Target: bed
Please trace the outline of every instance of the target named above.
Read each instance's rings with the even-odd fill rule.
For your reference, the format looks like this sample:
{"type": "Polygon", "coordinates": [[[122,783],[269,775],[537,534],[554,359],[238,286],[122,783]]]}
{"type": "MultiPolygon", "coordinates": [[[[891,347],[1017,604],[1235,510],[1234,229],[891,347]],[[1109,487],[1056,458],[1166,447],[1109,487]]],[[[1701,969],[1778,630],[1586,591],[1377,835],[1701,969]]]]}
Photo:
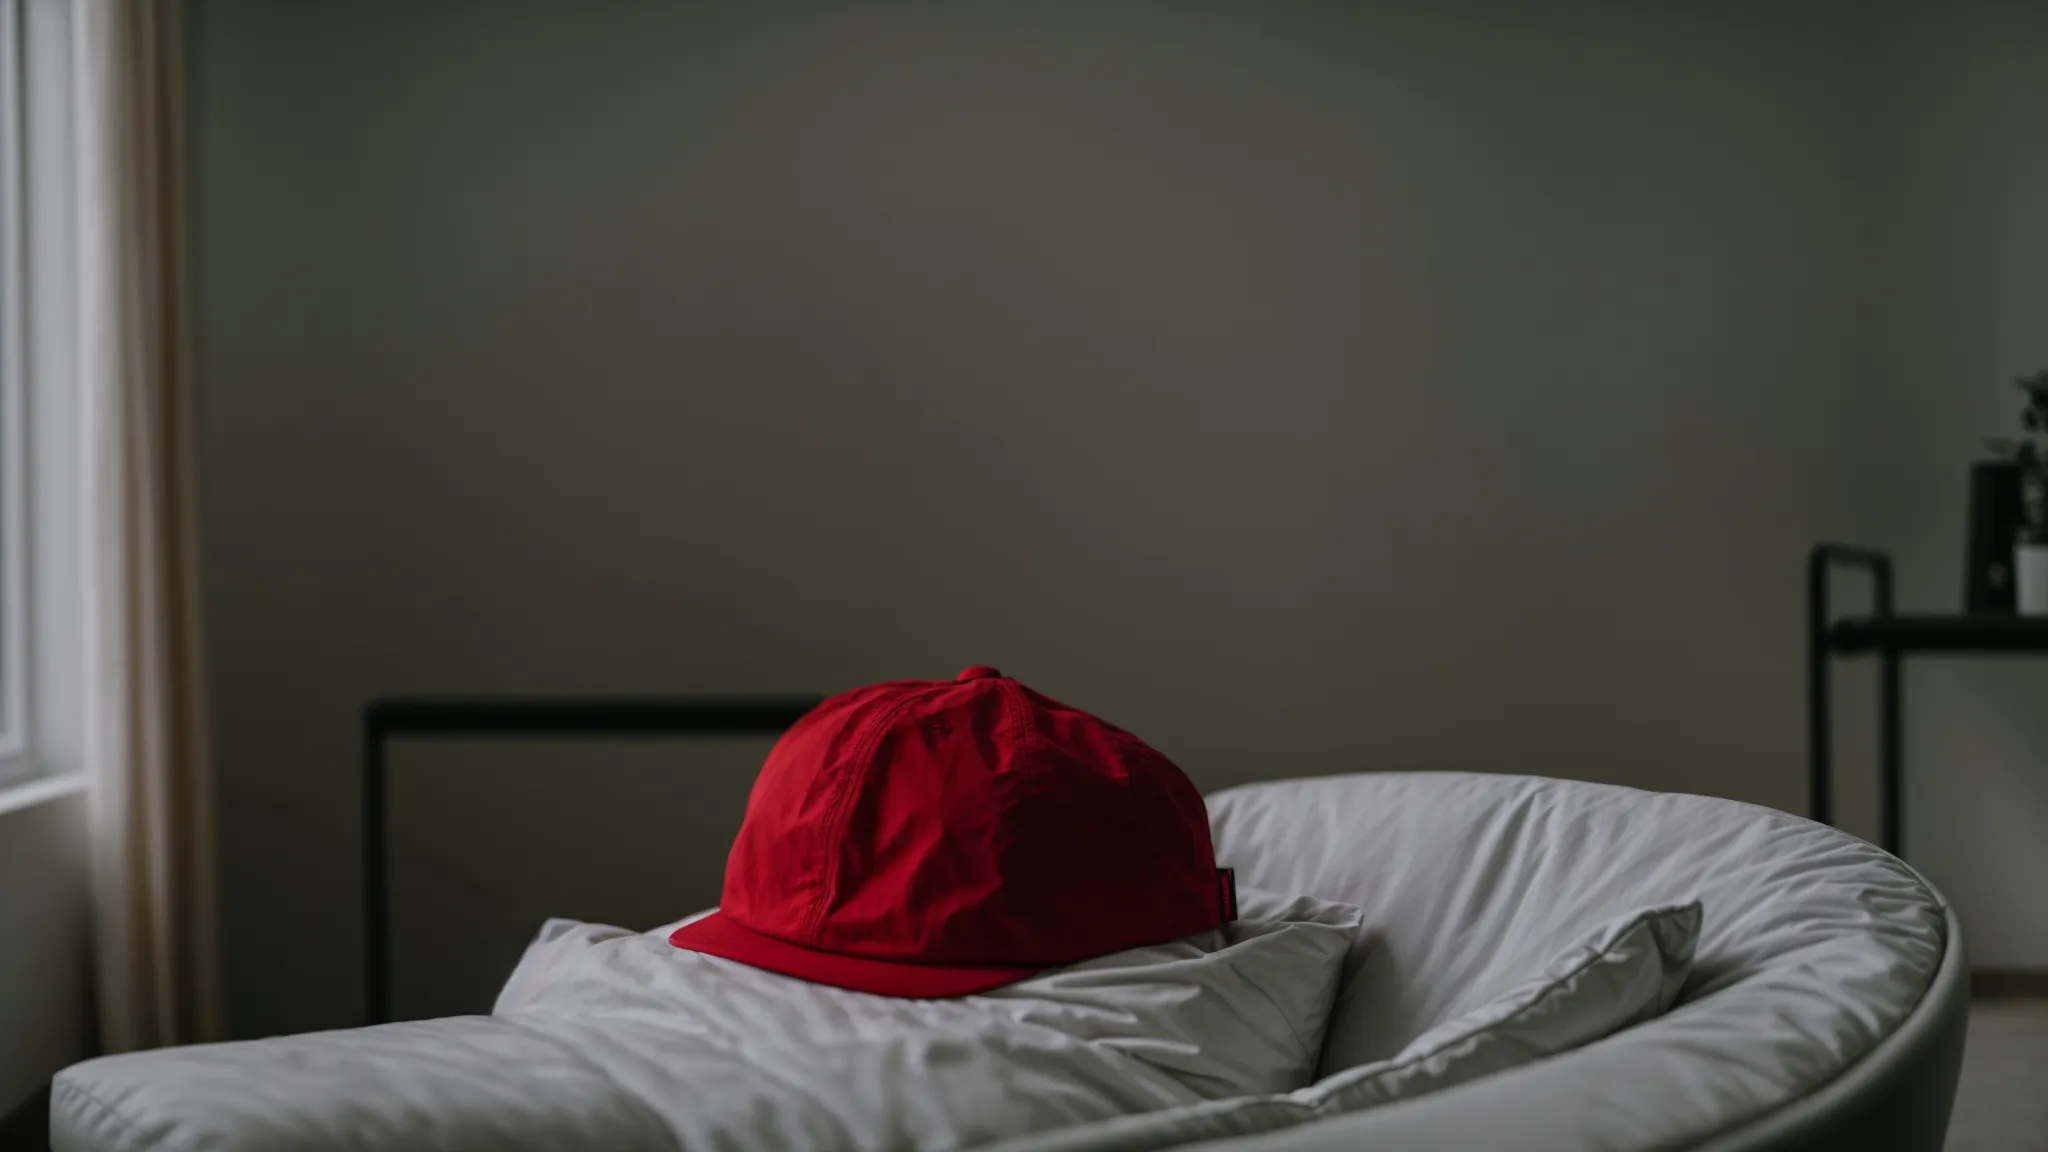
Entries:
{"type": "MultiPolygon", "coordinates": [[[[1302,1041],[1297,1070],[1236,1059],[1240,1073],[1187,1080],[1189,1048],[1233,1059],[1245,1055],[1201,1037],[1167,1045],[1129,1031],[1136,999],[1102,1001],[1117,978],[1102,973],[1002,1009],[1042,1031],[1048,995],[1091,1029],[1114,1017],[1126,1032],[1087,1042],[1181,1069],[1161,1080],[1211,1085],[1200,1102],[1119,1078],[1112,1058],[1081,1074],[1063,1056],[1025,1086],[968,1075],[922,1103],[916,1125],[872,1108],[877,1093],[843,1089],[873,1059],[844,1063],[832,1082],[791,1079],[749,1097],[742,1127],[707,1136],[695,1113],[730,1103],[774,1068],[697,1064],[692,1071],[617,1052],[619,1032],[560,1013],[544,1028],[515,1012],[104,1058],[68,1068],[53,1084],[52,1139],[58,1152],[125,1152],[135,1148],[670,1149],[704,1147],[989,1147],[1056,1152],[1202,1146],[1246,1152],[1292,1149],[1474,1147],[1649,1149],[1940,1148],[1959,1069],[1967,1002],[1960,929],[1941,895],[1910,867],[1857,838],[1787,814],[1727,801],[1533,777],[1426,773],[1371,773],[1255,784],[1208,798],[1217,852],[1249,889],[1289,897],[1290,963],[1328,966],[1328,994],[1261,1015],[1263,1034],[1302,1041]],[[1314,1085],[1379,1065],[1529,979],[1590,931],[1645,907],[1697,908],[1680,975],[1655,1007],[1589,1042],[1404,1098],[1326,1115],[1258,1102],[1287,1096],[1290,1075],[1314,1085]],[[1072,1097],[1077,1083],[1109,1100],[1008,1131],[973,1124],[1010,1103],[1072,1097]],[[823,1126],[790,1125],[786,1117],[837,1093],[823,1126]],[[711,1075],[728,1075],[730,1088],[679,1099],[711,1075]]],[[[664,1008],[636,1002],[631,966],[668,963],[639,933],[574,926],[536,945],[583,934],[621,952],[604,968],[607,1003],[641,1022],[665,1022],[664,1008]]],[[[914,1013],[886,1024],[889,1052],[958,1067],[960,1050],[930,1038],[974,1036],[976,1028],[914,1013]]],[[[1246,944],[1222,940],[1152,962],[1202,965],[1246,944]]],[[[849,1035],[873,1036],[873,1021],[829,1007],[849,1035]]],[[[768,1035],[788,1022],[765,1018],[724,1031],[768,1035]]]]}

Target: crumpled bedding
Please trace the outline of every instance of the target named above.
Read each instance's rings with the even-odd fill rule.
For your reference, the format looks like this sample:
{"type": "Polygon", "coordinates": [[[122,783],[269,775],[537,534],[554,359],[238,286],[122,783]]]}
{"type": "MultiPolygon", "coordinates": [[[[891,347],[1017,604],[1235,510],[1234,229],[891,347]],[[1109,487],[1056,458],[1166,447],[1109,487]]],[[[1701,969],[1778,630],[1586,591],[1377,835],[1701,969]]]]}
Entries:
{"type": "Polygon", "coordinates": [[[956,1149],[1141,1112],[1301,1087],[1312,1078],[1342,959],[1358,927],[1356,910],[1341,904],[1242,891],[1240,920],[1218,931],[1069,966],[984,995],[945,1000],[899,1000],[815,985],[667,944],[665,928],[649,933],[551,921],[508,981],[492,1014],[106,1058],[75,1066],[57,1078],[52,1105],[54,1149],[99,1152],[148,1148],[229,1150],[482,1149],[612,1152],[724,1148],[956,1149]]]}
{"type": "Polygon", "coordinates": [[[1727,801],[1529,777],[1394,773],[1258,784],[1208,798],[1219,862],[1238,868],[1248,919],[1294,907],[1300,928],[1271,935],[1323,963],[1330,928],[1349,946],[1342,997],[1254,975],[1257,965],[1214,962],[1244,939],[1192,941],[1162,959],[1193,964],[1214,979],[1193,992],[1172,978],[1115,985],[1104,961],[1049,976],[1036,1003],[985,996],[980,1017],[907,1016],[814,998],[808,986],[760,973],[762,987],[729,972],[743,999],[683,1028],[662,1023],[671,989],[641,990],[635,965],[664,967],[673,951],[613,929],[557,925],[506,987],[505,1014],[108,1058],[67,1069],[53,1086],[53,1147],[59,1152],[147,1149],[675,1150],[730,1137],[732,1147],[965,1147],[1002,1136],[1056,1152],[1101,1146],[1133,1115],[1153,1108],[1183,1112],[1177,1143],[1202,1139],[1201,1119],[1227,1092],[1296,1091],[1299,1073],[1280,1056],[1322,1048],[1324,1077],[1387,1061],[1516,987],[1598,924],[1634,909],[1699,897],[1705,916],[1691,973],[1673,1010],[1584,1047],[1429,1096],[1248,1138],[1237,1128],[1206,1132],[1244,1149],[1479,1147],[1664,1149],[1688,1147],[1803,1098],[1858,1064],[1913,1012],[1937,970],[1956,949],[1940,897],[1910,868],[1863,841],[1792,816],[1727,801]],[[1213,1059],[1209,1026],[1231,1016],[1194,1014],[1180,1032],[1149,1040],[1138,1024],[1192,1001],[1251,1005],[1280,989],[1247,1044],[1275,1062],[1213,1059]],[[1010,1054],[1018,1088],[1048,1097],[983,1128],[967,1113],[993,1101],[982,1062],[1010,1054]],[[812,1054],[758,1041],[782,1023],[815,1019],[842,1041],[812,1054]],[[830,1065],[855,1078],[866,1104],[807,1076],[830,1065]],[[874,1105],[914,1074],[941,1086],[874,1105]],[[1255,896],[1251,889],[1304,893],[1357,907],[1255,896]],[[723,1037],[748,1052],[737,1065],[710,1058],[723,1037]],[[603,1027],[581,1022],[577,1001],[615,1017],[603,1027]],[[969,1019],[995,1029],[985,1044],[969,1019]]]}
{"type": "MultiPolygon", "coordinates": [[[[1632,909],[1697,897],[1705,909],[1695,960],[1679,1003],[1663,1015],[1571,1052],[1445,1094],[1437,1103],[1374,1109],[1315,1125],[1316,1139],[1343,1149],[1486,1145],[1484,1134],[1510,1132],[1517,1148],[1681,1149],[1787,1106],[1854,1068],[1914,1012],[1951,947],[1943,900],[1911,867],[1861,839],[1787,813],[1715,798],[1537,777],[1457,773],[1380,773],[1251,784],[1207,797],[1217,852],[1251,886],[1344,898],[1363,910],[1362,928],[1326,1038],[1321,1076],[1385,1059],[1500,993],[1591,926],[1632,909]]],[[[1306,1146],[1306,1134],[1273,1146],[1306,1146]]]]}

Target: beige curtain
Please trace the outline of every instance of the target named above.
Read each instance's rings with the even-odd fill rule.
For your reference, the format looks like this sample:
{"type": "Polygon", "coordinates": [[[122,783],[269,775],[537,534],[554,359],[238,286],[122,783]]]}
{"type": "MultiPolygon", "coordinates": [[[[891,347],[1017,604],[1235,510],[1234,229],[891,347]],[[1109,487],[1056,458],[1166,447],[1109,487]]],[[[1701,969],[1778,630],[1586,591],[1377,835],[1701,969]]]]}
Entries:
{"type": "Polygon", "coordinates": [[[79,275],[79,373],[82,426],[86,693],[82,748],[88,772],[96,984],[103,1047],[114,1052],[215,1038],[221,1031],[210,779],[198,614],[193,405],[187,338],[179,5],[172,0],[72,0],[79,275]]]}

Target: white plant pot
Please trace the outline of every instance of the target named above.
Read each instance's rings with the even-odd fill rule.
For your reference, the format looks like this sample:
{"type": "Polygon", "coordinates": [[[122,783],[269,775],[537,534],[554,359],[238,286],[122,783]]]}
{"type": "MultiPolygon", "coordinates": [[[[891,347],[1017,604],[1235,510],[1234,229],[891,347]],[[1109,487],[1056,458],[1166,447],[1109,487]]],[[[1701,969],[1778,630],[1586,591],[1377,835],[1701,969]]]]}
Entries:
{"type": "Polygon", "coordinates": [[[2015,546],[2015,587],[2018,611],[2021,615],[2036,616],[2048,616],[2048,544],[2036,544],[2020,543],[2015,546]]]}

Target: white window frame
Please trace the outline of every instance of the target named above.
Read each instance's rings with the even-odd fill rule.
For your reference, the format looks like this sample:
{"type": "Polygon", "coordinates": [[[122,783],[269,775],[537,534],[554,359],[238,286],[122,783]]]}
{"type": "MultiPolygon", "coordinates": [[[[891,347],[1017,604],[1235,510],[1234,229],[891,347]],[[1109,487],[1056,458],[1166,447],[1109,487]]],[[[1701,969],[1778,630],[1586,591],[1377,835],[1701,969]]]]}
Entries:
{"type": "Polygon", "coordinates": [[[84,450],[76,376],[81,334],[78,317],[79,254],[74,137],[75,5],[69,0],[0,0],[0,230],[0,430],[0,647],[0,813],[83,786],[84,527],[80,521],[84,450]]]}
{"type": "Polygon", "coordinates": [[[29,623],[27,462],[26,331],[25,179],[24,174],[25,124],[24,28],[20,0],[0,0],[0,784],[16,781],[33,771],[29,685],[29,623]]]}

